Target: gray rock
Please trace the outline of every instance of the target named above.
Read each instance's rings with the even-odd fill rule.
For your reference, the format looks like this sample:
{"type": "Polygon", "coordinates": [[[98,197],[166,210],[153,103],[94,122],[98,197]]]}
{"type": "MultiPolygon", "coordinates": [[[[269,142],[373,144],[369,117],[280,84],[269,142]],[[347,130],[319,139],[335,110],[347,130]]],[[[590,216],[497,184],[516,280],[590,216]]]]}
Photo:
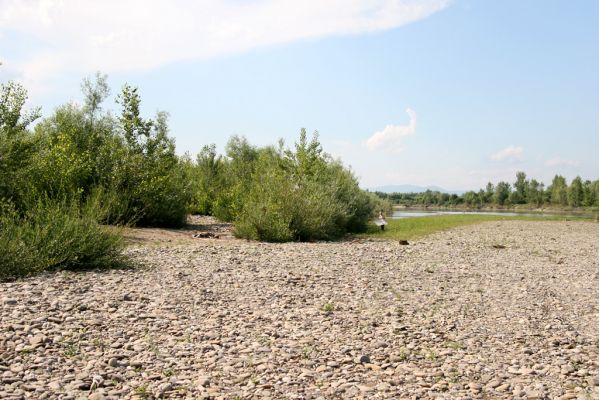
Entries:
{"type": "Polygon", "coordinates": [[[362,355],[361,357],[360,355],[359,362],[362,363],[370,363],[371,361],[370,357],[367,355],[362,355]]]}
{"type": "Polygon", "coordinates": [[[2,303],[3,305],[12,306],[17,304],[17,300],[13,298],[3,298],[2,303]]]}
{"type": "Polygon", "coordinates": [[[119,363],[118,359],[113,357],[108,360],[108,365],[114,368],[119,367],[119,363]]]}

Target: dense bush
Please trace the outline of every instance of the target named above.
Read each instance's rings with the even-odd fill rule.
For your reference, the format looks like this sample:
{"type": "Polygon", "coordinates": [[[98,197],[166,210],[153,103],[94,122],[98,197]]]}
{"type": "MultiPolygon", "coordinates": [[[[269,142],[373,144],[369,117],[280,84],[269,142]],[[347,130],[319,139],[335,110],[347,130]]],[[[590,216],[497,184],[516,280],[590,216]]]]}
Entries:
{"type": "Polygon", "coordinates": [[[83,81],[84,104],[69,103],[59,107],[32,130],[27,127],[40,115],[37,109],[27,114],[22,110],[28,94],[19,84],[10,83],[0,87],[0,245],[5,250],[0,257],[0,278],[9,278],[57,268],[75,269],[120,263],[120,237],[116,231],[99,224],[131,224],[157,226],[182,226],[189,210],[214,215],[225,221],[233,221],[237,236],[251,239],[274,241],[336,239],[347,233],[364,230],[376,204],[373,196],[359,189],[356,178],[340,163],[324,153],[316,135],[309,142],[303,129],[294,149],[285,149],[281,141],[278,146],[260,148],[250,145],[245,138],[234,136],[227,145],[225,157],[217,155],[215,146],[205,146],[193,162],[189,156],[181,158],[176,155],[174,142],[168,132],[168,114],[159,111],[153,120],[142,117],[140,111],[141,99],[136,88],[125,85],[116,99],[122,110],[116,117],[100,108],[110,92],[105,77],[99,74],[92,80],[83,81]]]}
{"type": "Polygon", "coordinates": [[[210,209],[217,218],[234,222],[236,236],[250,239],[272,241],[307,240],[328,240],[338,238],[349,232],[363,231],[377,204],[376,197],[361,190],[354,175],[339,162],[334,160],[323,151],[316,133],[310,142],[307,138],[306,133],[303,129],[293,150],[285,149],[282,142],[277,147],[255,148],[242,138],[233,137],[227,146],[227,157],[219,160],[218,169],[211,180],[216,189],[210,209]]]}
{"type": "Polygon", "coordinates": [[[195,165],[188,157],[185,161],[187,175],[190,179],[191,189],[191,193],[190,212],[195,214],[210,215],[214,214],[214,208],[215,202],[223,185],[221,181],[224,177],[223,170],[225,166],[221,156],[217,155],[215,145],[205,145],[196,158],[195,165]]]}
{"type": "Polygon", "coordinates": [[[168,135],[168,114],[159,111],[154,120],[140,117],[141,100],[136,88],[125,85],[118,99],[123,111],[118,119],[107,113],[101,113],[100,105],[109,92],[104,77],[98,75],[95,82],[85,80],[84,91],[86,101],[84,105],[69,104],[59,107],[54,114],[37,125],[35,131],[35,141],[38,148],[31,166],[30,181],[36,183],[31,189],[55,199],[79,193],[84,198],[100,189],[106,197],[106,202],[109,207],[107,222],[159,226],[180,226],[185,223],[190,196],[189,181],[182,163],[176,155],[174,141],[168,135]]]}
{"type": "Polygon", "coordinates": [[[109,267],[125,264],[121,251],[122,238],[117,229],[99,225],[96,219],[101,218],[98,203],[89,200],[83,208],[77,201],[55,201],[43,199],[30,206],[24,215],[20,215],[9,202],[1,204],[0,218],[0,279],[8,279],[32,274],[47,270],[65,269],[74,270],[98,267],[109,267]]]}
{"type": "Polygon", "coordinates": [[[52,115],[41,121],[32,132],[27,126],[40,116],[39,110],[24,113],[23,106],[27,98],[27,91],[15,82],[0,85],[0,249],[0,278],[4,279],[56,268],[78,269],[85,267],[109,266],[122,262],[120,236],[116,228],[106,228],[98,223],[124,224],[133,223],[158,226],[179,226],[184,224],[190,199],[189,180],[180,158],[176,156],[174,142],[168,135],[167,113],[158,113],[154,120],[141,118],[139,106],[141,101],[136,89],[126,85],[118,99],[123,111],[118,119],[101,110],[101,103],[109,94],[105,76],[97,75],[95,80],[84,80],[84,105],[68,104],[58,107],[52,115]]]}
{"type": "Polygon", "coordinates": [[[137,218],[137,223],[141,225],[181,227],[185,222],[188,208],[191,199],[191,190],[188,177],[182,161],[176,156],[174,140],[168,136],[168,113],[158,112],[155,120],[141,118],[139,108],[141,100],[135,88],[125,85],[118,99],[122,109],[119,134],[123,137],[125,147],[119,160],[109,187],[126,198],[129,209],[126,219],[137,218]]]}

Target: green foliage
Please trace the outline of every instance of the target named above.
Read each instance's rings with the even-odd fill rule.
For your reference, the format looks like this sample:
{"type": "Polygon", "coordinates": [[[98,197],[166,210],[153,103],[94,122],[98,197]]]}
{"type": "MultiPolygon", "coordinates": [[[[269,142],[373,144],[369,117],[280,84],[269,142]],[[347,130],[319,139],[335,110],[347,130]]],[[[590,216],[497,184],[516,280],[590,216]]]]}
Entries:
{"type": "Polygon", "coordinates": [[[583,182],[580,177],[575,178],[569,187],[564,177],[557,175],[553,179],[552,184],[545,189],[545,185],[535,179],[527,180],[525,172],[517,172],[513,190],[508,182],[500,182],[495,185],[489,182],[484,189],[480,188],[479,192],[469,191],[460,196],[428,190],[421,193],[375,193],[379,198],[389,200],[396,204],[401,204],[407,206],[420,206],[455,207],[463,203],[467,208],[496,207],[505,207],[525,205],[529,207],[542,207],[546,205],[552,205],[559,208],[569,207],[599,207],[599,181],[593,181],[587,180],[583,182]]]}
{"type": "Polygon", "coordinates": [[[191,178],[192,190],[192,198],[190,208],[190,212],[198,214],[209,215],[213,215],[213,207],[223,186],[225,164],[221,156],[217,155],[216,146],[214,144],[204,146],[197,156],[195,166],[187,159],[186,166],[188,169],[188,174],[191,178]]]}
{"type": "Polygon", "coordinates": [[[15,206],[20,207],[28,193],[28,179],[31,162],[36,150],[36,142],[26,129],[29,124],[39,117],[39,109],[29,112],[23,110],[24,103],[27,99],[27,91],[19,84],[12,81],[5,84],[0,84],[0,199],[10,199],[15,206]]]}
{"type": "Polygon", "coordinates": [[[551,203],[563,206],[567,205],[568,201],[567,192],[567,183],[565,177],[558,175],[554,176],[551,186],[547,189],[550,193],[551,197],[551,203]]]}
{"type": "Polygon", "coordinates": [[[293,186],[282,169],[277,166],[279,159],[265,152],[260,157],[253,175],[249,192],[244,196],[241,211],[234,223],[236,236],[249,239],[276,242],[289,241],[294,239],[294,233],[291,227],[293,218],[293,210],[288,206],[293,204],[293,186]]]}
{"type": "Polygon", "coordinates": [[[257,148],[249,144],[246,139],[235,136],[227,143],[226,158],[217,157],[214,146],[205,147],[199,155],[194,168],[194,208],[214,215],[220,219],[234,222],[236,236],[244,238],[277,242],[293,240],[328,240],[338,238],[349,232],[364,231],[376,205],[389,209],[389,203],[359,189],[356,178],[339,162],[332,159],[324,152],[316,134],[309,141],[303,129],[293,149],[285,149],[281,141],[277,147],[257,148]]]}
{"type": "Polygon", "coordinates": [[[66,269],[73,270],[110,267],[124,264],[125,260],[121,252],[121,234],[113,228],[101,226],[96,222],[101,216],[102,211],[97,201],[89,201],[83,208],[77,200],[54,201],[46,198],[29,205],[25,214],[21,216],[9,202],[3,202],[0,206],[0,246],[3,250],[0,254],[0,279],[10,279],[29,275],[47,270],[66,269]]]}
{"type": "Polygon", "coordinates": [[[122,107],[122,113],[119,119],[124,139],[124,148],[120,151],[123,156],[118,159],[109,188],[124,195],[127,200],[128,211],[125,215],[125,221],[136,218],[139,225],[163,226],[182,226],[185,222],[188,204],[191,200],[191,190],[183,164],[176,155],[174,141],[168,135],[168,113],[158,112],[155,120],[145,120],[139,115],[141,99],[135,88],[125,84],[118,100],[122,107]]]}
{"type": "Polygon", "coordinates": [[[242,211],[244,201],[249,191],[252,184],[252,177],[255,172],[257,163],[260,153],[268,151],[267,149],[260,150],[250,144],[245,137],[233,136],[228,142],[226,146],[226,159],[219,183],[218,193],[212,207],[214,216],[224,221],[231,222],[235,221],[242,211]]]}
{"type": "Polygon", "coordinates": [[[37,125],[32,133],[27,127],[39,116],[39,110],[23,111],[28,92],[21,86],[12,82],[0,85],[0,215],[1,223],[0,244],[6,251],[0,256],[1,278],[7,278],[26,275],[44,270],[61,268],[76,269],[89,266],[106,266],[120,261],[120,235],[112,228],[101,227],[98,223],[126,224],[131,223],[161,226],[181,226],[185,221],[191,196],[187,172],[182,161],[176,156],[174,142],[168,135],[168,115],[160,111],[152,121],[140,116],[141,100],[136,88],[126,85],[118,99],[123,108],[120,119],[102,111],[101,104],[110,93],[105,76],[97,74],[94,80],[86,79],[82,85],[84,105],[65,104],[37,125]]]}
{"type": "Polygon", "coordinates": [[[501,181],[495,187],[494,200],[495,204],[500,205],[504,205],[509,198],[511,191],[511,187],[509,183],[501,181]]]}
{"type": "Polygon", "coordinates": [[[520,170],[516,175],[516,181],[514,184],[514,191],[510,194],[511,204],[524,204],[528,202],[527,195],[527,189],[529,186],[529,182],[526,178],[526,174],[520,170]]]}
{"type": "Polygon", "coordinates": [[[477,193],[473,191],[469,191],[464,194],[464,201],[466,205],[472,208],[477,208],[481,206],[482,204],[482,200],[478,193],[477,193]]]}
{"type": "Polygon", "coordinates": [[[26,89],[20,84],[11,80],[10,82],[0,84],[0,129],[9,137],[22,132],[26,129],[28,125],[37,119],[41,116],[39,107],[29,112],[24,111],[23,107],[28,97],[26,89]]]}
{"type": "Polygon", "coordinates": [[[543,204],[543,184],[534,179],[531,179],[528,185],[527,192],[527,198],[529,203],[538,207],[543,204]]]}
{"type": "Polygon", "coordinates": [[[584,198],[584,192],[582,180],[578,175],[571,183],[568,189],[567,194],[568,200],[568,204],[573,207],[578,207],[582,205],[584,198]]]}

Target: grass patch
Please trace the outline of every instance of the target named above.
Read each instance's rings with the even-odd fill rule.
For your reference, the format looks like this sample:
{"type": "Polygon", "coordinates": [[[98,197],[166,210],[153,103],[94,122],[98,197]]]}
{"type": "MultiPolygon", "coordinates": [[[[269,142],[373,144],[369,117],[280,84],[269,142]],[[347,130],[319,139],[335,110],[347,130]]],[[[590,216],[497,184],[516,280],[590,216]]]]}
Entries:
{"type": "Polygon", "coordinates": [[[492,221],[507,221],[512,220],[537,221],[590,220],[589,218],[581,217],[545,216],[505,216],[491,215],[466,214],[462,215],[443,215],[419,217],[400,219],[389,219],[384,231],[381,231],[379,227],[371,223],[366,233],[357,236],[362,237],[382,239],[392,239],[396,240],[403,239],[407,240],[419,238],[438,232],[461,226],[492,221]]]}

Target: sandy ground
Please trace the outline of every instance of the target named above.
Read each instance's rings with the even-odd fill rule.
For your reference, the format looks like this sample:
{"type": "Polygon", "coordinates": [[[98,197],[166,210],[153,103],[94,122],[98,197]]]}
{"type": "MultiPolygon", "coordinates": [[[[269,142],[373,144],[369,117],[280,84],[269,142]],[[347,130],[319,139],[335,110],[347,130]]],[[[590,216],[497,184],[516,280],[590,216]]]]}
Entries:
{"type": "Polygon", "coordinates": [[[332,243],[265,244],[232,239],[226,225],[215,225],[209,220],[199,220],[187,231],[130,230],[127,254],[144,266],[134,270],[48,274],[21,281],[0,284],[0,398],[62,398],[194,398],[231,399],[442,398],[599,399],[599,224],[590,222],[493,222],[450,230],[403,246],[394,241],[351,241],[332,243]],[[194,239],[192,233],[217,232],[221,238],[194,239]]]}

